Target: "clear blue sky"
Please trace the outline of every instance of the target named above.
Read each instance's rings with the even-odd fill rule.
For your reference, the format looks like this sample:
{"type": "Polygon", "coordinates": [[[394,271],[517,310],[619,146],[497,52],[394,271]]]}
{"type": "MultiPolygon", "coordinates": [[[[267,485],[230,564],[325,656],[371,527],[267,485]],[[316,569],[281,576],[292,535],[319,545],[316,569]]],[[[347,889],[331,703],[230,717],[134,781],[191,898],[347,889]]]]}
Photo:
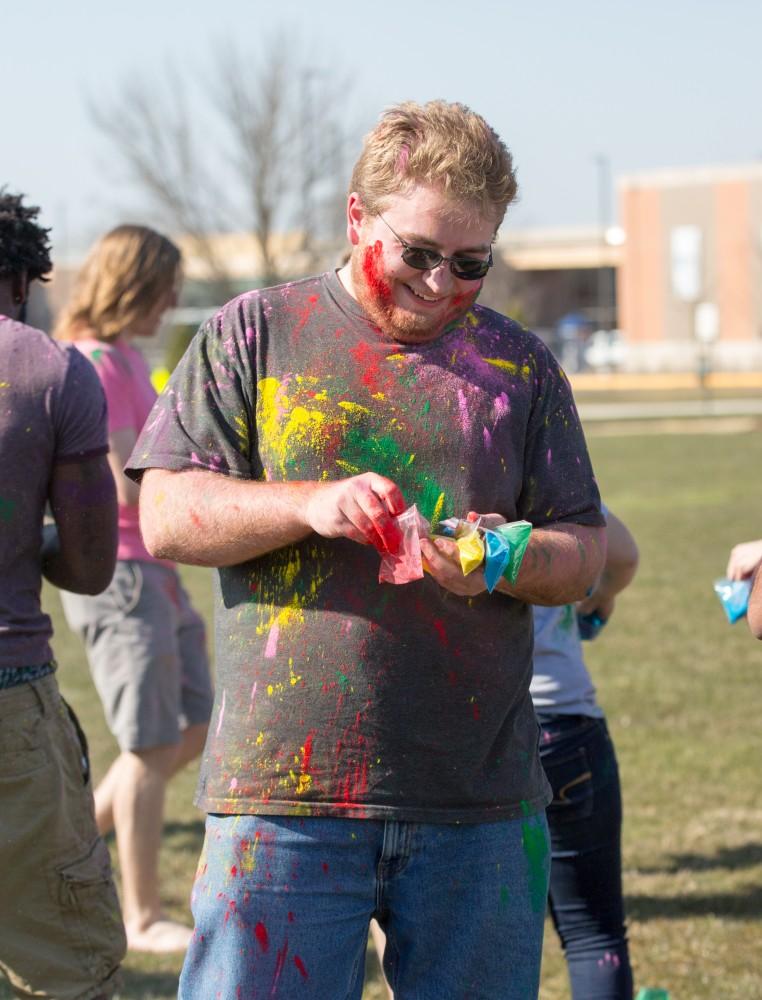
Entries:
{"type": "Polygon", "coordinates": [[[62,253],[82,245],[127,215],[137,221],[142,203],[122,185],[116,158],[89,118],[86,99],[116,93],[126,78],[157,79],[167,59],[193,70],[200,82],[208,71],[213,40],[233,36],[244,47],[281,25],[307,45],[309,64],[322,70],[338,64],[354,81],[346,104],[354,120],[367,129],[382,106],[404,99],[426,100],[436,97],[464,101],[485,116],[514,151],[522,194],[506,225],[593,224],[598,218],[596,154],[607,156],[614,176],[659,167],[751,162],[762,159],[760,44],[762,37],[761,0],[494,0],[442,0],[438,2],[339,0],[109,0],[37,0],[0,0],[2,135],[0,142],[0,183],[25,192],[44,209],[44,221],[54,227],[54,249],[62,253]]]}

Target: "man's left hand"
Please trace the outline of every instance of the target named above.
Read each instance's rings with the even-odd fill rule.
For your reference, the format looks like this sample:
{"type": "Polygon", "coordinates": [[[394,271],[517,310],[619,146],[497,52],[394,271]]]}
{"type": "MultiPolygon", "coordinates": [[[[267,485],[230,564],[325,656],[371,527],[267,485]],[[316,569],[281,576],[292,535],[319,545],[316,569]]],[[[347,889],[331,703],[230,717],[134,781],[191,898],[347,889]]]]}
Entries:
{"type": "Polygon", "coordinates": [[[420,538],[421,551],[424,559],[424,567],[436,582],[445,589],[459,596],[472,597],[487,591],[482,567],[477,568],[465,577],[461,567],[459,550],[454,540],[443,537],[420,538]]]}

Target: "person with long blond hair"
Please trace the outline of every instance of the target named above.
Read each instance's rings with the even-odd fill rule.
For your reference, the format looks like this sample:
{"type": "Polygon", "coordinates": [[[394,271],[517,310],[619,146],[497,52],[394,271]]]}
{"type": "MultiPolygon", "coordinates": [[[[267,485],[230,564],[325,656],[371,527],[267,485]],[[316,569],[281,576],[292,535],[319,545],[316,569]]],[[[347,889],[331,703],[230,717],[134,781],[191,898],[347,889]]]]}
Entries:
{"type": "Polygon", "coordinates": [[[142,542],[138,520],[138,488],[121,471],[156,398],[147,365],[135,342],[156,334],[165,311],[176,303],[181,277],[181,256],[173,242],[149,228],[124,224],[105,235],[94,247],[79,274],[73,295],[58,324],[55,336],[70,341],[93,362],[106,394],[111,467],[117,483],[119,538],[116,569],[109,588],[96,598],[62,592],[63,607],[70,626],[81,635],[110,730],[121,750],[95,791],[96,819],[101,833],[115,829],[122,880],[122,904],[129,948],[140,951],[162,952],[185,950],[191,935],[191,928],[164,918],[160,904],[158,866],[166,783],[179,769],[199,755],[204,743],[213,699],[203,621],[191,605],[173,563],[152,557],[142,542]]]}

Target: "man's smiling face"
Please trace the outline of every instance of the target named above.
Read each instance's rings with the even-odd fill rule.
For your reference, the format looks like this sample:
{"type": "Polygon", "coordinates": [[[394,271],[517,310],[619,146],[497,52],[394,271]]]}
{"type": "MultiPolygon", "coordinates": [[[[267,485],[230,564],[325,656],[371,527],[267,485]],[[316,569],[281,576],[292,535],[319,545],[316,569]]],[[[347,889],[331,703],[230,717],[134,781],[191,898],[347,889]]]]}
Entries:
{"type": "Polygon", "coordinates": [[[448,325],[466,313],[477,297],[483,279],[474,281],[457,278],[446,262],[430,270],[417,270],[406,264],[401,255],[404,248],[395,233],[410,245],[434,250],[444,255],[487,260],[494,235],[494,223],[453,204],[449,199],[435,188],[419,185],[407,193],[388,196],[382,216],[366,214],[358,196],[351,193],[348,206],[348,234],[354,246],[349,267],[349,289],[370,319],[386,334],[401,343],[416,344],[435,340],[448,325]]]}

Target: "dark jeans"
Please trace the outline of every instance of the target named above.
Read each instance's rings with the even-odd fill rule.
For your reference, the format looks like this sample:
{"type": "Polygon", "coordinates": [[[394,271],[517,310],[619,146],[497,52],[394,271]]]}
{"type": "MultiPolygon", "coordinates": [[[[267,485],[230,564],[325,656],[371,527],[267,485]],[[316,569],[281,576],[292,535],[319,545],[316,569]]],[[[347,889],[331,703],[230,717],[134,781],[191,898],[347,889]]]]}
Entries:
{"type": "Polygon", "coordinates": [[[541,759],[555,796],[546,813],[551,835],[552,856],[549,901],[551,915],[565,953],[574,1000],[632,1000],[633,984],[625,930],[621,875],[621,793],[615,751],[604,719],[585,716],[541,716],[541,759]]]}

